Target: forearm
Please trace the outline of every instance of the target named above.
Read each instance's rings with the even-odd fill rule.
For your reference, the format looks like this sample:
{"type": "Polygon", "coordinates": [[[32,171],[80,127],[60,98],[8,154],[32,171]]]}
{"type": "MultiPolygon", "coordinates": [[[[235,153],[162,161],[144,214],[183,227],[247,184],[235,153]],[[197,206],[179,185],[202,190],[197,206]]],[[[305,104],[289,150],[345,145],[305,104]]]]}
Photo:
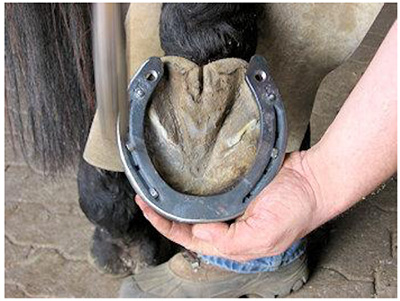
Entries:
{"type": "Polygon", "coordinates": [[[314,222],[316,227],[350,207],[370,192],[395,172],[397,164],[397,20],[383,42],[367,70],[352,92],[336,118],[320,141],[304,155],[304,161],[309,173],[310,182],[314,189],[318,203],[318,212],[314,222]]]}

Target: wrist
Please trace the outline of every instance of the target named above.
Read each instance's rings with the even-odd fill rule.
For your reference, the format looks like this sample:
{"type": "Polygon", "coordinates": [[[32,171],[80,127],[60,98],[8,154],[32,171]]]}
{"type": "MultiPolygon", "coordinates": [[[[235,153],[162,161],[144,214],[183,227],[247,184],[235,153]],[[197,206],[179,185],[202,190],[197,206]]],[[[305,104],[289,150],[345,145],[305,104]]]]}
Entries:
{"type": "Polygon", "coordinates": [[[312,193],[315,199],[315,210],[313,218],[310,226],[311,226],[310,232],[318,227],[327,221],[334,216],[334,208],[329,207],[330,203],[327,201],[326,188],[323,182],[320,171],[313,157],[315,149],[311,147],[308,151],[301,151],[302,167],[304,171],[304,176],[311,187],[312,193]]]}
{"type": "Polygon", "coordinates": [[[288,168],[295,172],[301,179],[301,183],[302,191],[307,193],[306,197],[308,204],[312,210],[312,215],[307,217],[309,218],[307,227],[304,234],[304,236],[322,224],[321,222],[324,218],[323,216],[325,212],[325,207],[324,196],[320,184],[317,180],[313,172],[312,166],[310,165],[309,158],[309,151],[301,151],[299,152],[294,152],[290,154],[288,159],[286,160],[283,168],[288,168]]]}
{"type": "Polygon", "coordinates": [[[313,157],[315,148],[311,148],[311,149],[301,152],[302,164],[304,172],[304,176],[311,188],[315,201],[315,210],[314,215],[310,224],[310,232],[323,224],[332,218],[337,214],[336,210],[328,200],[329,196],[329,192],[327,192],[326,185],[324,181],[324,173],[321,173],[319,167],[313,157]]]}

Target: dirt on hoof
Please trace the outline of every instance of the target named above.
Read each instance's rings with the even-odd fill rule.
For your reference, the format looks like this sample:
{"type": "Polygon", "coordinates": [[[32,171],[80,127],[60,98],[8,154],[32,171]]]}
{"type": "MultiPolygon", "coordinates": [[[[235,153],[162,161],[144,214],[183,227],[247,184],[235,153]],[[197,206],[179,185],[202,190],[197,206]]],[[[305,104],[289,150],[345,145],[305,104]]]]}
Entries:
{"type": "Polygon", "coordinates": [[[153,95],[145,123],[145,137],[148,150],[155,167],[164,179],[168,183],[176,190],[193,195],[207,195],[222,192],[236,183],[253,165],[257,150],[257,144],[260,131],[259,122],[259,114],[257,105],[245,80],[245,75],[248,63],[242,60],[230,58],[216,61],[201,67],[186,59],[178,57],[164,57],[164,76],[153,95]]]}

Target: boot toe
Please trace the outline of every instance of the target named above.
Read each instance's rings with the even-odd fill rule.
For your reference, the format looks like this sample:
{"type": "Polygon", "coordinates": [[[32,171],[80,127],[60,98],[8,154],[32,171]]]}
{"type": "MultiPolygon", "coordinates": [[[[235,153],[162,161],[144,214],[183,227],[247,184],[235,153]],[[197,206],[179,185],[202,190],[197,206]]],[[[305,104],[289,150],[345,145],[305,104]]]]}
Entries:
{"type": "Polygon", "coordinates": [[[156,298],[157,296],[151,294],[140,289],[140,288],[136,282],[133,278],[134,277],[127,277],[122,283],[119,293],[119,298],[156,298]]]}

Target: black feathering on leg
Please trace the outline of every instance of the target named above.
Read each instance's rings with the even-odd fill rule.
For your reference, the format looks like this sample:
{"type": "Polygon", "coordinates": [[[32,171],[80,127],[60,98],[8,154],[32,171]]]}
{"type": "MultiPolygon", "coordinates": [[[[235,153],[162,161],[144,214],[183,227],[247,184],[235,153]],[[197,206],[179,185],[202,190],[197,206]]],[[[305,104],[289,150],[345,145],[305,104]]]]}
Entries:
{"type": "Polygon", "coordinates": [[[79,167],[78,178],[79,201],[82,210],[90,221],[96,226],[94,234],[91,255],[96,264],[102,271],[113,274],[126,275],[134,272],[142,266],[158,264],[167,260],[177,251],[177,247],[158,233],[143,216],[141,211],[134,201],[135,193],[124,173],[107,171],[95,167],[82,160],[79,167]]]}
{"type": "Polygon", "coordinates": [[[113,237],[120,238],[124,236],[130,231],[132,226],[129,222],[135,218],[139,220],[143,220],[139,209],[134,201],[135,192],[130,185],[124,173],[108,171],[97,168],[89,164],[82,160],[79,167],[78,176],[78,185],[81,209],[92,223],[102,228],[106,228],[113,237]]]}

